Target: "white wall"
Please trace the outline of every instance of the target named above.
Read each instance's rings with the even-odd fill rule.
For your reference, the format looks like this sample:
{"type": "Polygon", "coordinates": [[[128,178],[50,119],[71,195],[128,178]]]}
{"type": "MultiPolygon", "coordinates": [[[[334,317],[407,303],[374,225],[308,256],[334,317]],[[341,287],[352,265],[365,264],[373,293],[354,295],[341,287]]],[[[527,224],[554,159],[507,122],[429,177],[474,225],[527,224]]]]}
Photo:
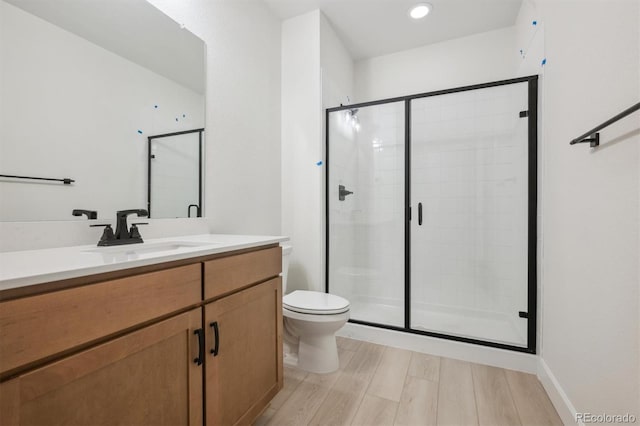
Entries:
{"type": "Polygon", "coordinates": [[[403,51],[391,54],[358,61],[355,68],[355,94],[358,101],[363,102],[462,86],[504,79],[513,78],[515,70],[514,57],[516,51],[514,26],[403,51]]]}
{"type": "MultiPolygon", "coordinates": [[[[176,2],[165,0],[153,0],[152,3],[207,42],[206,144],[205,197],[206,220],[189,219],[152,221],[143,234],[147,238],[212,231],[217,232],[267,234],[280,234],[280,23],[261,0],[234,1],[230,0],[209,1],[195,0],[176,2]]],[[[96,242],[101,231],[88,227],[86,221],[58,223],[48,222],[29,223],[7,222],[0,223],[1,245],[0,250],[4,251],[75,244],[90,244],[96,242]]]]}
{"type": "Polygon", "coordinates": [[[320,290],[322,283],[322,233],[323,213],[320,194],[322,186],[323,168],[316,163],[323,159],[321,137],[322,133],[321,126],[320,19],[320,11],[311,12],[282,22],[282,119],[281,123],[282,141],[282,233],[291,237],[293,248],[289,269],[287,292],[297,289],[307,289],[320,290]]]}
{"type": "Polygon", "coordinates": [[[353,88],[353,63],[349,54],[326,19],[318,10],[286,20],[282,24],[282,234],[290,236],[293,249],[289,271],[287,292],[297,289],[324,290],[324,241],[325,237],[324,220],[325,205],[324,200],[324,108],[346,102],[347,96],[351,97],[353,88]]]}
{"type": "MultiPolygon", "coordinates": [[[[147,207],[147,136],[151,135],[204,127],[204,94],[196,92],[20,9],[1,1],[2,15],[0,54],[4,60],[0,89],[4,113],[0,117],[0,170],[5,174],[50,177],[69,177],[77,181],[72,185],[0,181],[0,221],[69,220],[73,208],[97,210],[101,219],[115,217],[115,210],[147,207]]],[[[187,216],[185,204],[182,215],[187,216]]]]}
{"type": "Polygon", "coordinates": [[[600,148],[592,150],[586,145],[569,146],[570,140],[635,103],[640,99],[640,4],[635,0],[603,1],[536,1],[538,17],[544,24],[546,66],[544,70],[543,138],[545,146],[543,159],[545,188],[543,201],[544,241],[542,305],[543,309],[542,364],[558,385],[550,392],[566,422],[574,422],[562,404],[579,412],[617,414],[631,413],[640,416],[639,226],[640,170],[640,119],[636,113],[602,131],[600,148]]]}
{"type": "Polygon", "coordinates": [[[350,54],[336,33],[328,19],[321,13],[320,16],[320,63],[322,75],[322,108],[324,109],[338,106],[341,104],[348,104],[348,98],[353,104],[354,100],[354,62],[350,54]]]}

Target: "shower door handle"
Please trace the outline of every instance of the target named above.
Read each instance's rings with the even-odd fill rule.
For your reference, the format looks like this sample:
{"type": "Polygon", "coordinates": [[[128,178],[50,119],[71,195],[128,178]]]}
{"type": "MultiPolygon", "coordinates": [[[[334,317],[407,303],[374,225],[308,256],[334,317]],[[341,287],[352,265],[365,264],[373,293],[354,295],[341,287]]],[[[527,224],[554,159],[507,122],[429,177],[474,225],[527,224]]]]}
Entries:
{"type": "Polygon", "coordinates": [[[418,203],[418,225],[421,226],[422,224],[422,202],[418,203]]]}

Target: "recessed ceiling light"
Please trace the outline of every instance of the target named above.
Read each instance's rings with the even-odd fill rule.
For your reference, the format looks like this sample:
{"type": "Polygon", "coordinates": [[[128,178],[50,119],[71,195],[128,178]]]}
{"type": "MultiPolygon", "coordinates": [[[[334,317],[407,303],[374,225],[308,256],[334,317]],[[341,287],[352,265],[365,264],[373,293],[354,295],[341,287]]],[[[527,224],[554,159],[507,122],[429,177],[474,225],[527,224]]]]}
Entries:
{"type": "Polygon", "coordinates": [[[411,8],[409,11],[409,16],[414,19],[421,19],[428,15],[430,11],[431,11],[433,7],[431,4],[427,3],[419,3],[411,8]]]}

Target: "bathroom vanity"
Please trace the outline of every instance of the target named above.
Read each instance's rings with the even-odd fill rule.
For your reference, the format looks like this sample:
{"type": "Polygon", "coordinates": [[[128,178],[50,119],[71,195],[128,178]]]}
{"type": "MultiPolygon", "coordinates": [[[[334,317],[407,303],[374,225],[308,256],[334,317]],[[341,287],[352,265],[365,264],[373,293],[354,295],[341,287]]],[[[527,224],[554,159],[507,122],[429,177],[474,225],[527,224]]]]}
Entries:
{"type": "Polygon", "coordinates": [[[0,253],[0,423],[4,425],[41,424],[142,424],[157,425],[198,424],[217,425],[250,424],[283,386],[282,338],[281,247],[277,244],[287,238],[205,235],[153,241],[135,246],[97,249],[89,246],[19,252],[0,253]]]}

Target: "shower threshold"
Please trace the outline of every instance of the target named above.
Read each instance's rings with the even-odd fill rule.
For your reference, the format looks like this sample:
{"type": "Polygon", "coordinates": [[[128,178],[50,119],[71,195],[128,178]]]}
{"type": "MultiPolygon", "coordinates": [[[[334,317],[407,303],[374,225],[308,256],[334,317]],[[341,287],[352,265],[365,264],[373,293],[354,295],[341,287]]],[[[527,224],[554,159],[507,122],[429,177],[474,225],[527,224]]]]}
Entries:
{"type": "MultiPolygon", "coordinates": [[[[443,306],[426,306],[411,310],[411,330],[450,335],[463,338],[483,340],[505,345],[510,345],[526,347],[526,339],[518,330],[514,321],[505,314],[499,314],[485,311],[466,309],[462,314],[460,309],[443,306]]],[[[356,300],[351,300],[351,320],[383,326],[387,325],[398,328],[404,328],[404,309],[400,306],[396,306],[389,304],[364,302],[356,300]]]]}

